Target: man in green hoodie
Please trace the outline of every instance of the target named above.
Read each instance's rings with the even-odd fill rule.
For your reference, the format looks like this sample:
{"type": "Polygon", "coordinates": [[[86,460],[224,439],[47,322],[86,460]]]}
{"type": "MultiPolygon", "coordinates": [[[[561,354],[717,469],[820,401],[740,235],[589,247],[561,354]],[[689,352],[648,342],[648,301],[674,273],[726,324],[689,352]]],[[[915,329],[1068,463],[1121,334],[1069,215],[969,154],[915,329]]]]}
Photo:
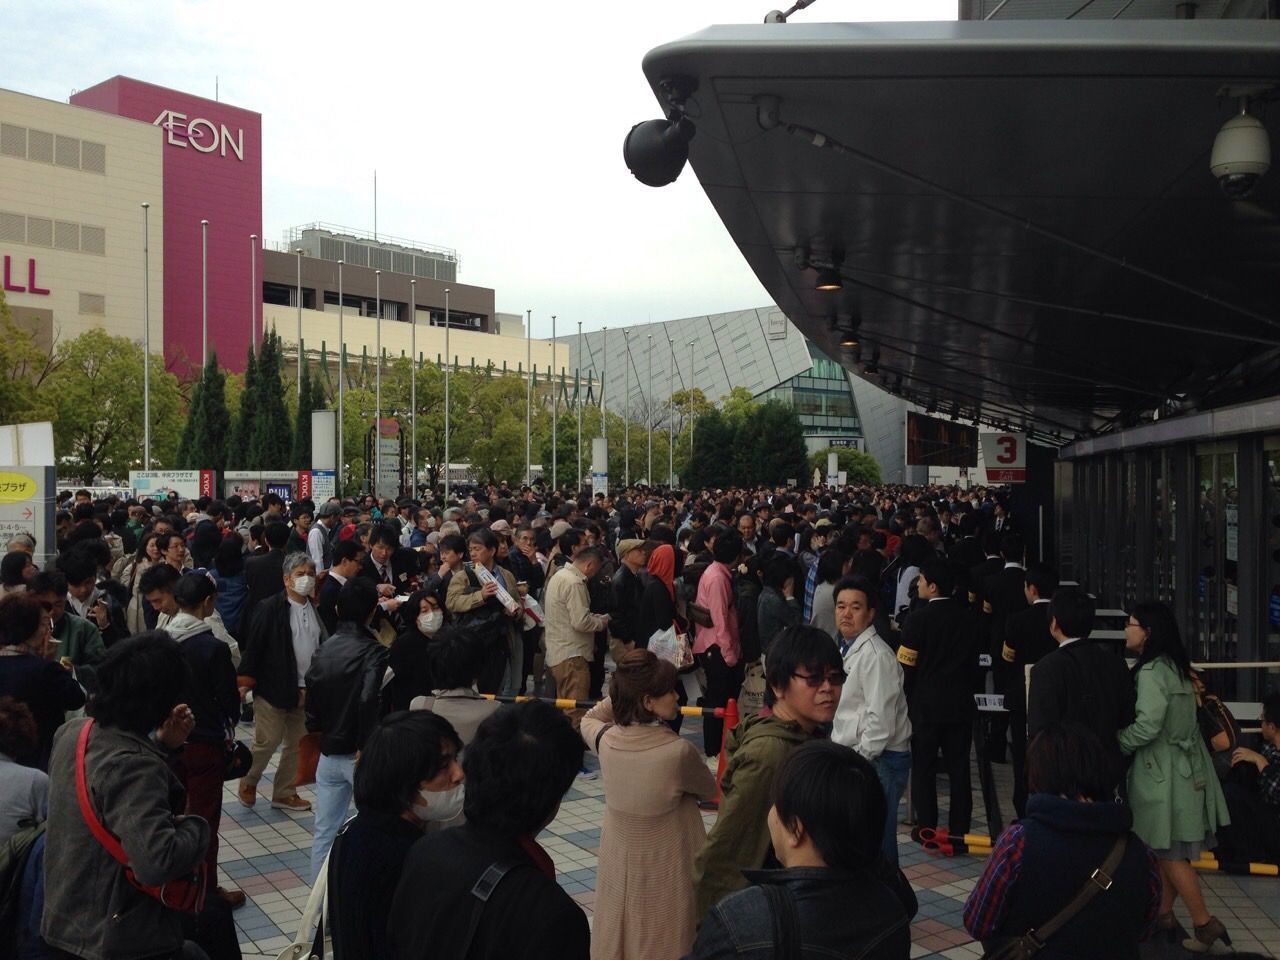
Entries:
{"type": "Polygon", "coordinates": [[[802,625],[785,629],[771,643],[767,654],[765,704],[772,709],[769,715],[750,716],[729,733],[726,744],[727,762],[721,782],[721,799],[718,817],[694,866],[697,915],[699,922],[721,898],[748,885],[741,871],[763,868],[771,848],[767,819],[776,772],[786,757],[803,742],[826,737],[846,678],[839,651],[831,637],[817,628],[802,625]]]}

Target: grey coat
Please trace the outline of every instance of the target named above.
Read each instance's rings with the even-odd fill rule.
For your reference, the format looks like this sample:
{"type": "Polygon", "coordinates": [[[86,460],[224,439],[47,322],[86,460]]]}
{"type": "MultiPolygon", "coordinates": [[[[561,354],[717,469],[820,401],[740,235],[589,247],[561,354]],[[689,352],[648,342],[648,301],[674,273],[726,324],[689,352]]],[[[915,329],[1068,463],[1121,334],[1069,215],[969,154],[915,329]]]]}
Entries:
{"type": "MultiPolygon", "coordinates": [[[[75,761],[76,741],[84,719],[66,723],[56,732],[50,764],[50,798],[45,860],[45,903],[40,933],[50,945],[87,960],[132,960],[175,952],[183,942],[180,915],[129,884],[121,867],[92,835],[80,810],[76,793],[75,761]]],[[[189,873],[203,860],[209,840],[209,824],[200,817],[180,815],[186,803],[182,787],[167,765],[163,751],[146,738],[96,723],[87,744],[85,768],[90,799],[104,827],[118,838],[140,883],[158,885],[189,873]]]]}

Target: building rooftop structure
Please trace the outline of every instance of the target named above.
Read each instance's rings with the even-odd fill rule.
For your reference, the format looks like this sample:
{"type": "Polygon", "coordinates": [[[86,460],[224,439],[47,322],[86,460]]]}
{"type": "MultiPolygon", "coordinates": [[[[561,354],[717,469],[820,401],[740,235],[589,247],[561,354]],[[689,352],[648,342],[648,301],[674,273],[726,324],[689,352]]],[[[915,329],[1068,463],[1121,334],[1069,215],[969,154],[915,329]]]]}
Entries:
{"type": "Polygon", "coordinates": [[[421,278],[453,282],[457,280],[460,260],[456,249],[320,222],[315,222],[289,228],[284,234],[283,252],[295,252],[300,249],[308,256],[329,261],[343,260],[346,264],[398,273],[421,278]]]}

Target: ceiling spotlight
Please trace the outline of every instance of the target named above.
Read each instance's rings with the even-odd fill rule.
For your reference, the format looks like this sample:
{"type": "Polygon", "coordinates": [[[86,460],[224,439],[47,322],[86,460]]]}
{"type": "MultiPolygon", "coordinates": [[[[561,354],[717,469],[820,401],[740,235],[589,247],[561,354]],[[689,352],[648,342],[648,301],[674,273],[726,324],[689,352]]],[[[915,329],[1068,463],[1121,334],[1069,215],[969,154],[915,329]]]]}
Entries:
{"type": "Polygon", "coordinates": [[[1268,133],[1262,121],[1248,112],[1248,99],[1242,96],[1239,112],[1224,124],[1215,137],[1210,158],[1210,168],[1224,195],[1230,199],[1243,199],[1251,193],[1259,180],[1270,168],[1270,149],[1268,133]]]}
{"type": "Polygon", "coordinates": [[[624,159],[628,168],[639,181],[648,186],[659,187],[675,182],[688,160],[688,145],[696,131],[693,123],[681,113],[672,119],[662,119],[646,121],[633,126],[624,141],[624,159]]]}
{"type": "Polygon", "coordinates": [[[815,284],[815,289],[819,291],[836,291],[842,289],[842,279],[839,272],[833,267],[824,267],[817,270],[817,278],[815,284]]]}

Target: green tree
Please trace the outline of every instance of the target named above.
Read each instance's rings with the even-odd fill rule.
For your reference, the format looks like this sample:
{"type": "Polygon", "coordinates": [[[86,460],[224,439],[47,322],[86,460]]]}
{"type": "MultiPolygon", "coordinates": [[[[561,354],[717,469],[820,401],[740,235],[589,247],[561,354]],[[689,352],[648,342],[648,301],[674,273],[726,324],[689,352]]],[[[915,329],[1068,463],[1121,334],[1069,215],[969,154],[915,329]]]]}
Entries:
{"type": "Polygon", "coordinates": [[[253,403],[246,408],[242,397],[242,417],[251,416],[248,438],[247,468],[261,470],[280,470],[289,464],[292,430],[284,399],[284,388],[282,374],[281,340],[273,327],[264,337],[258,355],[253,403]]]}
{"type": "Polygon", "coordinates": [[[762,404],[756,404],[750,416],[739,420],[734,427],[734,450],[735,480],[739,483],[777,485],[789,478],[801,479],[805,470],[807,457],[802,424],[792,409],[779,401],[772,400],[762,404]]]}
{"type": "MultiPolygon", "coordinates": [[[[124,480],[130,469],[141,468],[144,437],[143,351],[139,344],[95,327],[60,345],[57,351],[58,368],[46,379],[44,392],[49,398],[54,421],[55,451],[61,466],[87,486],[100,476],[124,480]]],[[[165,368],[163,358],[154,354],[149,358],[152,467],[172,466],[182,428],[182,400],[177,378],[165,368]]]]}
{"type": "Polygon", "coordinates": [[[814,452],[808,458],[805,476],[810,479],[815,468],[824,478],[827,474],[827,464],[828,454],[833,452],[837,454],[838,469],[847,473],[847,481],[849,485],[876,485],[882,482],[881,468],[878,462],[872,455],[853,448],[829,448],[814,452]]]}
{"type": "Polygon", "coordinates": [[[174,464],[180,469],[212,469],[222,472],[227,468],[229,435],[231,431],[231,416],[226,403],[225,386],[225,375],[218,365],[216,353],[211,351],[209,359],[194,387],[174,464]]]}
{"type": "Polygon", "coordinates": [[[253,422],[252,412],[255,408],[257,400],[257,363],[254,347],[251,343],[248,349],[244,373],[240,376],[239,389],[230,389],[229,402],[235,414],[227,447],[227,467],[234,469],[250,469],[249,448],[253,422]]]}
{"type": "Polygon", "coordinates": [[[293,468],[300,470],[311,469],[311,414],[316,384],[311,375],[308,363],[302,362],[301,367],[300,381],[298,385],[298,405],[296,413],[290,461],[293,468]]]}
{"type": "Polygon", "coordinates": [[[49,401],[40,388],[59,363],[55,351],[42,349],[31,333],[14,322],[0,290],[0,424],[10,424],[45,419],[51,415],[49,401]]]}
{"type": "MultiPolygon", "coordinates": [[[[734,482],[733,474],[735,435],[735,427],[720,409],[711,409],[696,421],[694,432],[694,457],[681,478],[687,488],[703,488],[726,487],[734,482]]],[[[745,482],[744,478],[738,478],[738,482],[745,482]]]]}

